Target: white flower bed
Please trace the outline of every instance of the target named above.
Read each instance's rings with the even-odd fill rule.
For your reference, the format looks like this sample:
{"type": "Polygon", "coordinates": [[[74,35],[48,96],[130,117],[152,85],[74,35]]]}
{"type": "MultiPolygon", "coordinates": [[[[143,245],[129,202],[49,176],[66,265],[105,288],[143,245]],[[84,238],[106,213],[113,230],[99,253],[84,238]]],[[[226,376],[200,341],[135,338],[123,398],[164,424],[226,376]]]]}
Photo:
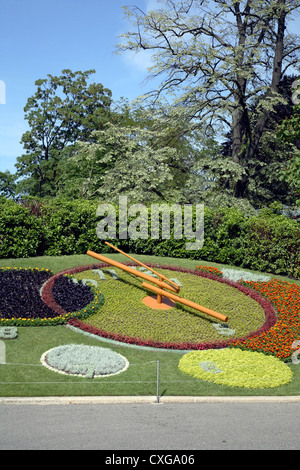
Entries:
{"type": "Polygon", "coordinates": [[[272,278],[269,276],[263,275],[261,274],[253,273],[249,271],[239,270],[227,268],[222,268],[223,279],[224,278],[228,279],[231,281],[236,282],[242,279],[245,281],[263,282],[267,282],[272,278]]]}
{"type": "Polygon", "coordinates": [[[110,349],[96,346],[91,346],[75,344],[70,344],[68,345],[64,345],[48,350],[42,355],[41,360],[42,364],[51,370],[64,374],[88,377],[89,378],[98,377],[106,377],[118,374],[124,371],[128,368],[129,364],[128,360],[123,356],[115,352],[110,349]]]}

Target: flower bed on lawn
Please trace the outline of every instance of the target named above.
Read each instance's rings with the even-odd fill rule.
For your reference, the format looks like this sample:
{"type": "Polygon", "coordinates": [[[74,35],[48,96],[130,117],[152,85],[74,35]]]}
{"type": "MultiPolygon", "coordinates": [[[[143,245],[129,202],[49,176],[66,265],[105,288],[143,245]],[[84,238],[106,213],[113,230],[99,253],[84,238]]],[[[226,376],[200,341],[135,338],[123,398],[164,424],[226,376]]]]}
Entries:
{"type": "Polygon", "coordinates": [[[255,388],[272,388],[281,386],[286,384],[292,380],[293,374],[289,367],[277,358],[268,356],[264,354],[256,352],[228,349],[209,351],[195,351],[185,354],[179,361],[179,369],[183,372],[196,378],[222,385],[234,387],[255,388]]]}
{"type": "Polygon", "coordinates": [[[220,277],[224,276],[223,275],[222,271],[217,268],[209,266],[205,266],[199,265],[195,267],[197,268],[196,269],[203,273],[205,273],[215,275],[220,277]]]}
{"type": "Polygon", "coordinates": [[[0,268],[0,326],[28,326],[55,325],[63,323],[74,316],[78,318],[83,318],[92,313],[96,305],[98,306],[101,301],[101,294],[91,286],[87,286],[80,283],[76,284],[68,277],[62,275],[58,276],[54,276],[50,270],[37,268],[8,268],[0,268]],[[51,285],[51,294],[46,290],[43,297],[40,293],[47,284],[51,285]]]}
{"type": "MultiPolygon", "coordinates": [[[[87,332],[125,343],[164,349],[176,349],[180,350],[224,348],[232,342],[233,338],[224,337],[225,330],[221,333],[220,329],[215,328],[217,320],[208,317],[185,307],[179,306],[168,311],[160,311],[143,306],[142,298],[148,293],[139,284],[134,276],[128,277],[127,273],[120,270],[117,274],[121,278],[117,281],[101,280],[105,303],[101,310],[83,321],[73,318],[68,323],[87,332]],[[173,341],[171,335],[179,339],[173,341]],[[108,289],[109,281],[111,287],[108,289]]],[[[210,272],[169,266],[159,266],[149,265],[162,272],[169,278],[173,277],[183,280],[183,285],[180,295],[219,312],[218,307],[222,308],[221,313],[228,314],[229,318],[229,333],[235,333],[235,340],[258,335],[268,329],[276,323],[276,314],[275,310],[270,302],[252,289],[214,275],[210,272]],[[187,277],[180,278],[180,273],[187,277]],[[257,315],[262,315],[259,321],[257,315]]],[[[81,272],[82,278],[96,276],[92,271],[81,272]]],[[[98,269],[108,267],[103,264],[97,266],[98,269]]]]}
{"type": "Polygon", "coordinates": [[[83,376],[87,378],[100,377],[107,377],[118,374],[124,371],[128,368],[129,364],[128,360],[120,354],[115,352],[110,349],[96,346],[91,346],[75,344],[70,344],[66,345],[62,345],[51,349],[43,354],[41,358],[42,364],[51,370],[62,374],[79,376],[83,376]]]}
{"type": "Polygon", "coordinates": [[[236,347],[242,349],[256,351],[275,356],[286,362],[291,360],[291,356],[294,351],[292,346],[294,341],[300,339],[300,287],[296,284],[292,284],[274,279],[268,282],[255,282],[251,281],[243,282],[243,285],[251,288],[272,302],[276,309],[278,317],[276,324],[271,327],[268,331],[264,331],[258,336],[242,340],[235,340],[231,343],[231,347],[236,347]]]}

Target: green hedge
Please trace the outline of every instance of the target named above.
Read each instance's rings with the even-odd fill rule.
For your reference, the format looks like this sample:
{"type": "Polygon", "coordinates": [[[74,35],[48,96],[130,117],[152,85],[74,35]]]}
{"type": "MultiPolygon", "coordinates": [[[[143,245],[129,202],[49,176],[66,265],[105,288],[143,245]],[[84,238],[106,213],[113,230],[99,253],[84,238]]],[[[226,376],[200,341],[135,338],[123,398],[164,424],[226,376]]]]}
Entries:
{"type": "Polygon", "coordinates": [[[29,209],[9,201],[0,204],[0,258],[22,258],[42,255],[43,250],[42,247],[44,239],[44,228],[41,219],[31,214],[29,209]]]}
{"type": "MultiPolygon", "coordinates": [[[[117,238],[111,242],[124,250],[140,254],[186,258],[228,264],[256,270],[300,278],[300,226],[298,221],[266,211],[257,216],[248,216],[235,209],[216,209],[205,208],[204,231],[204,245],[200,251],[185,251],[186,239],[157,240],[147,239],[131,239],[119,240],[117,226],[117,238]]],[[[21,258],[46,255],[61,255],[84,254],[88,250],[106,252],[111,250],[96,236],[96,227],[99,220],[95,214],[99,203],[83,201],[61,201],[41,202],[24,206],[11,201],[0,200],[0,258],[21,258]]],[[[150,226],[150,208],[149,210],[149,228],[150,226]]],[[[148,229],[149,237],[152,232],[148,229]]]]}

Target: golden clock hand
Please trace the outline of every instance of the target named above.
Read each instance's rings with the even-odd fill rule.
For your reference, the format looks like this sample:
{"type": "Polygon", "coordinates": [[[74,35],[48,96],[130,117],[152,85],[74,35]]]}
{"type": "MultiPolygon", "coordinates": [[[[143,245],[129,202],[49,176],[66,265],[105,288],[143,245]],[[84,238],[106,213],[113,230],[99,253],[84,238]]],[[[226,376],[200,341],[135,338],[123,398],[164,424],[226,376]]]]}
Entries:
{"type": "Polygon", "coordinates": [[[179,292],[180,290],[180,286],[173,281],[172,281],[165,276],[155,271],[155,270],[141,262],[132,257],[118,248],[109,243],[105,241],[105,244],[124,255],[130,259],[134,261],[140,265],[146,268],[150,271],[157,275],[160,279],[160,280],[164,280],[172,285],[176,288],[176,292],[179,292]]]}
{"type": "Polygon", "coordinates": [[[176,295],[169,292],[167,292],[160,288],[151,285],[143,281],[142,285],[144,288],[152,291],[159,295],[164,296],[174,301],[190,307],[206,314],[214,317],[222,321],[226,322],[228,321],[228,317],[224,315],[207,308],[195,303],[191,301],[180,297],[176,295]]]}
{"type": "Polygon", "coordinates": [[[111,265],[121,269],[129,273],[148,281],[153,283],[164,289],[168,289],[174,292],[178,292],[176,288],[147,274],[134,269],[130,267],[116,261],[110,259],[104,256],[88,250],[87,255],[91,256],[104,262],[111,265]]]}

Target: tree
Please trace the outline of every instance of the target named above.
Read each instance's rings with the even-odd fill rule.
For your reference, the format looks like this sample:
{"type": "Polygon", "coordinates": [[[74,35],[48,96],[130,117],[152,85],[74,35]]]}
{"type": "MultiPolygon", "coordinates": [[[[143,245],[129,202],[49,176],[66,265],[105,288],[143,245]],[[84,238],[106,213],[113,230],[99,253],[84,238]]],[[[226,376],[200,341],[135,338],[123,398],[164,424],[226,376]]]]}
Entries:
{"type": "Polygon", "coordinates": [[[190,124],[177,119],[176,111],[168,109],[163,106],[153,109],[140,104],[139,101],[130,103],[125,101],[115,104],[111,114],[111,119],[101,131],[95,131],[92,136],[94,141],[78,143],[76,151],[68,161],[65,167],[61,192],[64,197],[80,198],[118,198],[119,194],[125,194],[137,202],[153,202],[159,199],[174,198],[183,202],[191,202],[194,197],[194,186],[190,184],[191,174],[197,160],[200,156],[199,151],[195,146],[195,138],[199,146],[200,139],[197,134],[193,135],[190,131],[190,124]]]}
{"type": "Polygon", "coordinates": [[[8,171],[8,170],[4,172],[0,172],[0,196],[4,196],[3,197],[15,199],[16,195],[16,175],[12,174],[8,171]]]}
{"type": "Polygon", "coordinates": [[[33,195],[43,197],[49,195],[56,195],[59,186],[63,162],[74,152],[74,146],[79,139],[86,142],[93,130],[102,128],[104,123],[107,119],[111,103],[111,92],[100,84],[92,83],[88,85],[87,80],[94,70],[73,72],[66,68],[59,77],[50,75],[45,79],[36,80],[37,92],[29,98],[25,107],[25,118],[28,122],[30,129],[23,134],[21,142],[26,150],[25,154],[17,158],[17,175],[24,178],[19,185],[19,189],[33,195]]]}
{"type": "MultiPolygon", "coordinates": [[[[280,177],[282,171],[291,155],[298,150],[295,148],[296,142],[284,140],[277,137],[278,127],[282,121],[291,117],[293,112],[292,91],[292,85],[295,80],[295,76],[284,76],[280,83],[279,88],[280,93],[286,101],[286,104],[280,104],[275,107],[268,120],[253,159],[249,159],[247,169],[249,177],[249,183],[247,189],[247,199],[257,208],[264,206],[276,201],[289,205],[294,204],[294,193],[288,180],[280,177]]],[[[232,153],[232,136],[230,131],[227,136],[227,140],[222,144],[222,154],[227,162],[232,153]]],[[[251,119],[255,122],[258,118],[256,108],[258,103],[254,102],[251,112],[251,119]]]]}
{"type": "Polygon", "coordinates": [[[152,51],[154,64],[150,71],[150,76],[155,77],[162,76],[161,87],[148,95],[156,97],[166,93],[173,93],[175,106],[181,105],[185,112],[185,116],[204,124],[209,128],[222,124],[223,133],[230,129],[232,137],[231,157],[233,173],[239,176],[232,181],[232,193],[235,197],[242,198],[246,196],[249,183],[249,162],[254,159],[263,134],[269,119],[276,106],[285,101],[279,91],[280,80],[290,67],[296,64],[300,48],[299,37],[288,33],[286,29],[290,17],[300,6],[299,0],[246,0],[242,1],[232,0],[161,0],[165,7],[145,13],[138,7],[125,7],[125,13],[129,19],[133,21],[134,29],[122,35],[125,40],[119,46],[120,51],[127,50],[141,51],[146,50],[152,51]],[[256,120],[252,119],[252,110],[255,101],[256,120]]]}
{"type": "Polygon", "coordinates": [[[281,179],[288,182],[294,190],[297,204],[300,205],[300,98],[299,100],[300,92],[300,79],[294,81],[293,86],[295,90],[293,94],[293,103],[294,101],[293,111],[291,115],[283,120],[278,127],[277,132],[279,141],[291,143],[296,147],[283,169],[281,179]]]}

